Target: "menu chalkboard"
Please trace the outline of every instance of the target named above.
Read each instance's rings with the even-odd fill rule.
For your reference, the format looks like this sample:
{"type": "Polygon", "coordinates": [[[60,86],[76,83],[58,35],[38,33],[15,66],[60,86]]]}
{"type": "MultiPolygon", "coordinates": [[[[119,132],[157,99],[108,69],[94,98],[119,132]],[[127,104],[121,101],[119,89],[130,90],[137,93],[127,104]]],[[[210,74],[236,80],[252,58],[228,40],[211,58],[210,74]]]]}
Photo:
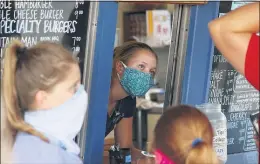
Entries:
{"type": "Polygon", "coordinates": [[[51,41],[58,42],[62,43],[65,47],[71,50],[74,54],[78,55],[80,62],[81,72],[83,69],[83,64],[85,56],[85,52],[88,21],[89,3],[82,0],[68,1],[8,1],[0,1],[0,54],[1,60],[3,55],[3,50],[8,43],[15,39],[20,39],[24,42],[26,46],[31,46],[35,44],[40,41],[51,41]]]}
{"type": "MultiPolygon", "coordinates": [[[[250,119],[249,115],[253,112],[259,110],[259,92],[252,87],[243,76],[236,71],[235,70],[220,53],[215,47],[213,58],[213,62],[211,75],[209,97],[209,102],[221,104],[223,111],[226,116],[228,123],[227,122],[228,150],[228,154],[232,154],[237,153],[256,150],[256,147],[254,138],[254,130],[252,125],[250,119]]],[[[230,11],[249,2],[233,1],[235,2],[226,2],[222,1],[224,2],[220,2],[219,17],[230,11]]]]}

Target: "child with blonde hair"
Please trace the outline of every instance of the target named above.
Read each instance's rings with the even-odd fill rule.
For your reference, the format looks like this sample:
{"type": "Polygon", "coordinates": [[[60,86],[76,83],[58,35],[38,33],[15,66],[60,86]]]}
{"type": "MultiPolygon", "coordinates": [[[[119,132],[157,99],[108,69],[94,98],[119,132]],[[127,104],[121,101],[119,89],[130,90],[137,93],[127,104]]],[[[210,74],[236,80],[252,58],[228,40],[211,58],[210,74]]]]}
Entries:
{"type": "Polygon", "coordinates": [[[154,151],[156,158],[156,164],[218,164],[219,162],[217,156],[213,147],[213,130],[211,125],[207,117],[201,112],[197,109],[193,107],[184,105],[179,105],[181,106],[170,107],[161,117],[158,121],[154,132],[155,136],[154,141],[154,151]]]}

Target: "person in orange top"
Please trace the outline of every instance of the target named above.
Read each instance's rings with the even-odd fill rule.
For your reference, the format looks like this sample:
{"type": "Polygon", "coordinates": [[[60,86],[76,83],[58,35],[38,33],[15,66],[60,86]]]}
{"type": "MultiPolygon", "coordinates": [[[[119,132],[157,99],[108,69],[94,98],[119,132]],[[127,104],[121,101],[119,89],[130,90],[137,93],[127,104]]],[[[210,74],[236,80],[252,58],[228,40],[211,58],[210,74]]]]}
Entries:
{"type": "Polygon", "coordinates": [[[212,38],[216,46],[221,53],[230,63],[238,72],[245,76],[248,81],[258,90],[260,89],[259,84],[259,33],[260,29],[259,22],[259,9],[260,3],[256,1],[255,3],[251,3],[234,10],[221,17],[214,20],[209,23],[209,30],[212,38]]]}
{"type": "MultiPolygon", "coordinates": [[[[243,6],[232,11],[221,17],[214,20],[209,23],[209,30],[212,38],[216,46],[221,53],[238,72],[245,76],[248,81],[258,90],[260,90],[259,81],[259,34],[260,30],[259,19],[259,14],[260,2],[254,2],[243,6]]],[[[256,136],[256,142],[259,150],[259,136],[256,136]]]]}

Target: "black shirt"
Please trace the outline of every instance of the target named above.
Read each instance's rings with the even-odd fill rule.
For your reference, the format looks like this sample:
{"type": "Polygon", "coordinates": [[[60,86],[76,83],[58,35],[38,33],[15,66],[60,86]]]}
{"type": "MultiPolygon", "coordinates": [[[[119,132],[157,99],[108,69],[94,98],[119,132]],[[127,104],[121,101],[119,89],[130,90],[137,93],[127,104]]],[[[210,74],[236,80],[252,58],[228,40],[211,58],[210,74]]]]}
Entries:
{"type": "Polygon", "coordinates": [[[128,118],[133,117],[136,107],[136,98],[131,98],[133,97],[129,96],[123,99],[118,101],[110,117],[107,113],[106,131],[105,136],[107,136],[114,128],[116,124],[120,122],[122,118],[128,118]]]}

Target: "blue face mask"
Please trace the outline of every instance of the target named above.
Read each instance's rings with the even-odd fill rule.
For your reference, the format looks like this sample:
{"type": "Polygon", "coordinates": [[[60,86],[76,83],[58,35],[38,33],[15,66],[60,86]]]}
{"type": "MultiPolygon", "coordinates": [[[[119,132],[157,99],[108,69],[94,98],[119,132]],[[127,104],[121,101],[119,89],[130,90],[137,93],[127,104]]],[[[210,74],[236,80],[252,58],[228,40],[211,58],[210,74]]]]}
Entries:
{"type": "Polygon", "coordinates": [[[139,96],[144,96],[149,89],[154,86],[154,80],[152,74],[143,72],[136,69],[130,68],[126,66],[123,62],[121,62],[125,69],[122,77],[121,80],[118,74],[118,76],[121,84],[124,90],[130,95],[134,97],[136,96],[141,97],[139,96]]]}

